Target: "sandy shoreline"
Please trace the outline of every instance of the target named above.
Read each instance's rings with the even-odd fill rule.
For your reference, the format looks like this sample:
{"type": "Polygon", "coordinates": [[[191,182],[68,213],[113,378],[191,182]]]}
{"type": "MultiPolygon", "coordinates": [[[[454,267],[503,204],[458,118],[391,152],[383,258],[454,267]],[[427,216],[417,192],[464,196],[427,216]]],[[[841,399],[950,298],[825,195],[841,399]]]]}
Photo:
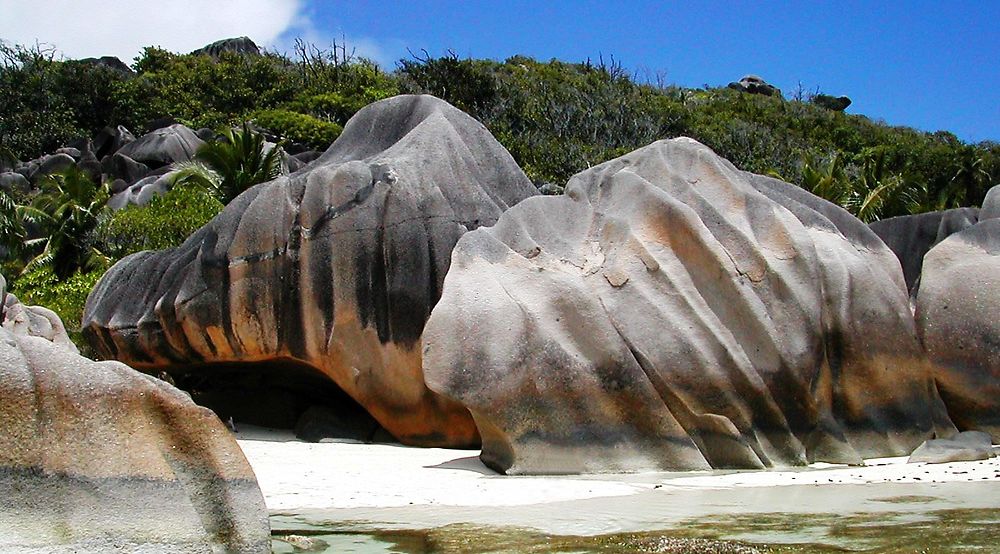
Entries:
{"type": "Polygon", "coordinates": [[[292,440],[288,433],[242,428],[237,437],[257,476],[268,507],[278,525],[319,524],[353,528],[428,528],[457,523],[527,527],[558,534],[593,534],[667,528],[693,518],[738,513],[906,513],[962,508],[1000,508],[1000,457],[984,461],[940,464],[905,464],[906,458],[869,459],[864,468],[819,464],[795,470],[686,472],[544,477],[509,477],[496,474],[481,464],[477,451],[414,448],[392,445],[340,442],[306,443],[292,440]]]}

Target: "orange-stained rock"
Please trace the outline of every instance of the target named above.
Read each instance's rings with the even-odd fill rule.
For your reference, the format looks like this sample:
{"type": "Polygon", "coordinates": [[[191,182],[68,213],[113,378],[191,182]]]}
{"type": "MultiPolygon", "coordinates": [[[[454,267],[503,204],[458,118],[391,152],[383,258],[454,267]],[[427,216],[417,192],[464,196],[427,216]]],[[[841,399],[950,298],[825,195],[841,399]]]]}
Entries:
{"type": "Polygon", "coordinates": [[[554,473],[784,466],[819,461],[858,463],[865,457],[908,454],[926,439],[953,431],[918,342],[902,272],[892,252],[866,226],[847,212],[790,184],[742,172],[698,142],[684,138],[656,143],[573,176],[564,196],[531,198],[505,212],[495,226],[467,233],[456,246],[442,296],[423,332],[424,372],[431,389],[465,404],[473,414],[482,435],[484,463],[507,473],[554,473]]]}
{"type": "Polygon", "coordinates": [[[0,552],[106,552],[141,551],[173,553],[270,552],[268,513],[254,475],[230,431],[207,409],[196,406],[185,393],[117,362],[94,362],[44,338],[13,334],[0,328],[0,552]]]}
{"type": "Polygon", "coordinates": [[[296,173],[249,189],[177,249],[135,254],[113,266],[89,297],[83,321],[89,340],[100,353],[146,371],[199,372],[210,377],[220,363],[295,364],[318,370],[369,412],[387,431],[408,444],[458,446],[475,444],[478,439],[473,421],[463,406],[429,391],[424,384],[419,343],[425,322],[437,300],[455,242],[468,230],[493,224],[504,210],[536,192],[509,154],[476,120],[431,96],[400,96],[372,104],[353,117],[340,137],[324,155],[296,173]]]}

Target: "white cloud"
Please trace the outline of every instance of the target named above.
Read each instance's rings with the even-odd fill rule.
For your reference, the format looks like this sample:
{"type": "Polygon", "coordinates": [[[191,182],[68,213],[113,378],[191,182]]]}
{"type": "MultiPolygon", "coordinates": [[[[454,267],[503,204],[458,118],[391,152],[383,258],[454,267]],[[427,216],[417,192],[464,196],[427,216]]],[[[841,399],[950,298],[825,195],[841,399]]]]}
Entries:
{"type": "Polygon", "coordinates": [[[393,70],[396,60],[406,52],[402,42],[396,39],[387,39],[377,40],[370,37],[356,36],[338,31],[318,28],[314,22],[315,18],[309,9],[303,9],[284,33],[270,43],[266,43],[267,47],[281,53],[292,54],[295,38],[324,50],[330,50],[335,42],[338,49],[345,44],[347,53],[373,60],[386,70],[393,70]]]}
{"type": "Polygon", "coordinates": [[[96,57],[106,55],[116,56],[130,64],[145,46],[159,46],[171,52],[186,53],[222,38],[248,36],[259,45],[272,45],[297,22],[302,20],[302,0],[102,0],[95,2],[76,0],[0,0],[0,38],[8,42],[26,45],[37,42],[54,46],[68,58],[96,57]]]}

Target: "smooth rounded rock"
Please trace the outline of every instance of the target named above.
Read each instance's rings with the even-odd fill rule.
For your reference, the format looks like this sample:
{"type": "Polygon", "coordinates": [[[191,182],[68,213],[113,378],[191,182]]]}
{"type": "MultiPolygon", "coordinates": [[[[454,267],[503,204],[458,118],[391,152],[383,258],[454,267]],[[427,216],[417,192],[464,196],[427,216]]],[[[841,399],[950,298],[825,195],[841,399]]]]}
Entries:
{"type": "Polygon", "coordinates": [[[118,362],[94,362],[37,337],[16,335],[0,328],[0,551],[26,553],[57,552],[270,553],[268,514],[255,476],[232,435],[209,410],[196,406],[187,395],[161,381],[139,373],[118,362]]]}
{"type": "Polygon", "coordinates": [[[698,142],[684,138],[656,143],[573,176],[564,195],[531,198],[505,212],[495,226],[467,233],[456,245],[442,295],[423,334],[425,377],[431,389],[468,406],[482,435],[484,463],[506,473],[555,473],[772,467],[819,461],[855,463],[872,456],[904,455],[935,433],[953,432],[916,336],[903,277],[893,253],[864,224],[840,208],[787,183],[741,172],[698,142]]]}
{"type": "Polygon", "coordinates": [[[979,216],[980,220],[1000,218],[1000,185],[994,185],[987,193],[983,201],[979,216]]]}
{"type": "Polygon", "coordinates": [[[387,430],[407,444],[465,446],[479,442],[475,427],[466,408],[425,388],[419,343],[425,321],[438,299],[456,240],[470,229],[493,224],[506,208],[537,192],[511,157],[480,123],[441,100],[428,96],[399,96],[372,104],[354,115],[339,138],[323,156],[299,172],[251,188],[231,202],[224,211],[175,250],[137,253],[118,262],[102,279],[88,298],[84,318],[85,332],[98,353],[148,371],[202,371],[205,377],[240,371],[240,364],[290,361],[318,370],[360,404],[387,430]]]}
{"type": "Polygon", "coordinates": [[[985,431],[1000,441],[1000,316],[1000,218],[990,218],[950,236],[931,249],[924,257],[920,288],[915,301],[915,316],[922,343],[934,367],[937,385],[952,417],[959,429],[985,431]]]}
{"type": "Polygon", "coordinates": [[[151,167],[158,167],[176,162],[192,160],[199,147],[205,144],[191,129],[181,124],[173,124],[155,130],[123,146],[117,153],[151,167]]]}
{"type": "Polygon", "coordinates": [[[976,208],[957,208],[948,210],[888,218],[870,223],[869,227],[895,254],[901,265],[908,290],[915,296],[918,288],[924,257],[931,248],[953,234],[961,231],[977,223],[980,217],[980,211],[976,208]]]}
{"type": "Polygon", "coordinates": [[[915,450],[908,459],[908,463],[945,463],[963,461],[976,461],[989,459],[996,456],[989,433],[975,431],[966,431],[945,439],[931,439],[926,441],[915,450]]]}

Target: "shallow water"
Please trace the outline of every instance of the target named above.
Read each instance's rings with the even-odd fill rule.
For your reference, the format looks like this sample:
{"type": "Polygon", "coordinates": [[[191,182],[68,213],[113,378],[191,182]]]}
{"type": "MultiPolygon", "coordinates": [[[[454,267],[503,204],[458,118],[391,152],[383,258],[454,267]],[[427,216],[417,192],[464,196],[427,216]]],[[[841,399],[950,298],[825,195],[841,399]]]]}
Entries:
{"type": "MultiPolygon", "coordinates": [[[[508,552],[613,553],[641,552],[656,553],[832,553],[837,552],[928,553],[1000,552],[1000,509],[952,509],[925,512],[901,511],[850,514],[812,513],[725,514],[687,519],[665,529],[593,535],[573,535],[551,534],[520,527],[453,524],[427,529],[380,529],[382,523],[369,521],[345,521],[323,525],[313,524],[295,516],[274,516],[272,520],[274,553],[324,552],[429,554],[434,553],[508,552]]],[[[891,505],[924,504],[928,499],[915,496],[889,499],[891,505]]]]}

